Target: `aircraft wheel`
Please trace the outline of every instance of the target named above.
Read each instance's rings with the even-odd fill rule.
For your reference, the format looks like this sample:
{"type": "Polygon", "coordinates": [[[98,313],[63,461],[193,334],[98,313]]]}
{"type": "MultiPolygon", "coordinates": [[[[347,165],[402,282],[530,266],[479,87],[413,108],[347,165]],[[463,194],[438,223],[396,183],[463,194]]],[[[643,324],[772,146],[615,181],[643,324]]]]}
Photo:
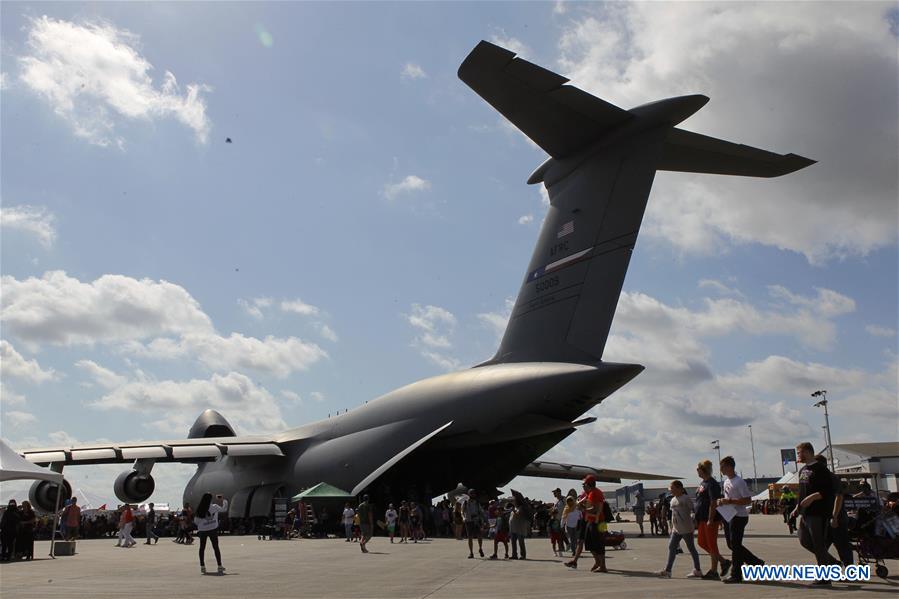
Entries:
{"type": "Polygon", "coordinates": [[[875,572],[878,577],[886,579],[889,573],[888,568],[884,565],[876,565],[875,572]]]}

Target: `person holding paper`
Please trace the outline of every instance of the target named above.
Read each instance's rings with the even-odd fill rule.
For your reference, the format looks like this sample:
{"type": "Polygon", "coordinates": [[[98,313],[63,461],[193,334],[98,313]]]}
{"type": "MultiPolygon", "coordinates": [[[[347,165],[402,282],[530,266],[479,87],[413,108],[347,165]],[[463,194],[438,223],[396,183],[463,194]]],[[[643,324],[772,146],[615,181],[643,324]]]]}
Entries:
{"type": "Polygon", "coordinates": [[[743,545],[743,534],[749,519],[749,507],[752,495],[745,481],[735,473],[735,461],[732,456],[727,456],[720,461],[720,470],[725,478],[723,489],[724,497],[718,500],[718,512],[727,520],[729,516],[730,537],[733,563],[730,577],[724,579],[724,583],[742,583],[742,572],[741,567],[744,563],[752,565],[763,565],[763,561],[757,557],[743,545]]]}

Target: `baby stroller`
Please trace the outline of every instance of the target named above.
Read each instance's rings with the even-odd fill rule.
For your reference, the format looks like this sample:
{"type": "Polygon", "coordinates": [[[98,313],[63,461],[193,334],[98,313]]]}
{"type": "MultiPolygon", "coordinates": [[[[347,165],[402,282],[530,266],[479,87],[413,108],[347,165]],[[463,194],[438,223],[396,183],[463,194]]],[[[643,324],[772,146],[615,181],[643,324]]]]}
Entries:
{"type": "Polygon", "coordinates": [[[623,531],[609,531],[604,534],[603,541],[605,547],[610,547],[616,550],[624,550],[627,546],[625,539],[625,535],[623,531]]]}
{"type": "Polygon", "coordinates": [[[853,547],[859,557],[859,563],[863,565],[873,564],[875,573],[878,577],[886,578],[889,573],[884,560],[889,559],[899,559],[899,517],[891,511],[877,511],[875,506],[859,508],[857,518],[850,531],[853,547]]]}

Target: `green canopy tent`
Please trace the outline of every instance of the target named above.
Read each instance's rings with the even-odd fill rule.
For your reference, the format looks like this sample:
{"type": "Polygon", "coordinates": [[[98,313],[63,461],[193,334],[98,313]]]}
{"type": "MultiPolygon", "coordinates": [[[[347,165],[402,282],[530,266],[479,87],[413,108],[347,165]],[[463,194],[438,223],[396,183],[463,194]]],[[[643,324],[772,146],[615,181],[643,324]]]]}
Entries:
{"type": "Polygon", "coordinates": [[[322,482],[293,496],[290,502],[295,503],[303,501],[326,500],[342,500],[347,501],[356,499],[354,496],[343,490],[326,483],[322,482]]]}

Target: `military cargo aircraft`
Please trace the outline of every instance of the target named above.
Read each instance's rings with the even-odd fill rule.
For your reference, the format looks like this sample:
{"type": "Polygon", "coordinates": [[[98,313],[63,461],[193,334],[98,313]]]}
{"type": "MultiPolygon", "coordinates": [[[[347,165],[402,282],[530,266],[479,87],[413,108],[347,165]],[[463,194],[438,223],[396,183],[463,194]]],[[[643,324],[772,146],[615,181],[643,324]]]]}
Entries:
{"type": "MultiPolygon", "coordinates": [[[[459,482],[483,490],[500,488],[519,475],[574,479],[591,473],[601,482],[672,477],[540,461],[538,457],[594,418],[582,416],[643,371],[643,366],[601,360],[656,170],[777,178],[815,162],[793,154],[782,155],[682,130],[676,126],[704,106],[709,99],[701,94],[670,98],[625,110],[567,84],[566,78],[522,59],[502,48],[482,40],[458,69],[458,77],[551,156],[529,176],[528,183],[545,185],[551,202],[499,348],[492,358],[469,369],[423,380],[395,390],[338,416],[267,436],[239,436],[221,415],[209,409],[198,417],[186,439],[39,449],[21,452],[29,461],[61,471],[64,466],[129,462],[133,466],[118,477],[114,486],[119,500],[135,503],[148,499],[153,491],[152,465],[162,462],[197,463],[197,469],[184,491],[184,500],[194,502],[208,489],[229,497],[231,517],[267,515],[275,496],[288,496],[323,481],[356,495],[366,491],[375,497],[429,498],[454,489],[459,482]]],[[[55,485],[38,481],[29,492],[33,504],[50,511],[58,499],[55,485]]]]}

